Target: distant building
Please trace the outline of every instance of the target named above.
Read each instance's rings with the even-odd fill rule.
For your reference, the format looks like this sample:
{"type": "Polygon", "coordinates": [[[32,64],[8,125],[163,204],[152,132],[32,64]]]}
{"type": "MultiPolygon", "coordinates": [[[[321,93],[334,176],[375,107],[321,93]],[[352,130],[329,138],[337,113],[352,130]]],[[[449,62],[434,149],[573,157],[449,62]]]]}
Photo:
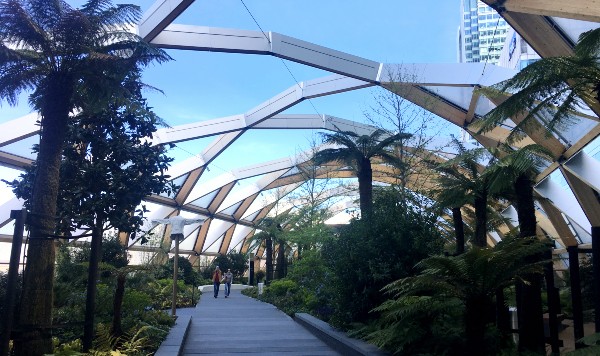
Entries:
{"type": "MultiPolygon", "coordinates": [[[[503,18],[493,9],[482,2],[477,0],[461,0],[461,22],[458,35],[458,59],[460,63],[483,62],[493,64],[497,64],[500,58],[501,54],[508,32],[511,28],[503,18]]],[[[466,142],[474,144],[479,144],[465,131],[460,129],[459,137],[462,142],[466,142]]]]}
{"type": "Polygon", "coordinates": [[[461,0],[461,24],[459,30],[459,60],[461,63],[470,62],[485,62],[495,64],[498,62],[502,48],[504,42],[510,27],[507,23],[495,10],[478,0],[461,0]]]}
{"type": "Polygon", "coordinates": [[[520,70],[524,68],[528,65],[540,59],[540,57],[526,41],[513,29],[509,27],[504,45],[497,63],[500,66],[508,68],[520,70]]]}

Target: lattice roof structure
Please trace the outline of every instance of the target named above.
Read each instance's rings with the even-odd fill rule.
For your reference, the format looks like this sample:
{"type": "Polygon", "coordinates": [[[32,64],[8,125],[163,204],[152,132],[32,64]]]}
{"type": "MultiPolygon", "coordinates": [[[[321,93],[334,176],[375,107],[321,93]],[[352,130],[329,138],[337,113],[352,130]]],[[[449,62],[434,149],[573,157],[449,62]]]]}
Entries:
{"type": "MultiPolygon", "coordinates": [[[[275,202],[260,202],[260,193],[277,188],[289,193],[305,182],[306,156],[284,158],[233,170],[200,186],[195,185],[211,163],[247,131],[262,129],[285,129],[348,130],[366,133],[373,131],[371,126],[323,114],[286,114],[285,110],[305,100],[376,86],[385,88],[457,126],[464,128],[484,147],[495,147],[506,139],[511,125],[499,127],[487,133],[478,135],[468,126],[499,104],[476,92],[477,88],[490,86],[513,76],[516,71],[483,63],[467,63],[445,64],[423,63],[397,65],[378,62],[278,33],[178,24],[173,22],[195,1],[191,0],[159,0],[146,13],[137,30],[144,39],[157,46],[170,49],[249,54],[277,57],[330,72],[328,76],[298,83],[247,111],[237,115],[195,122],[159,130],[152,141],[156,144],[178,143],[203,138],[213,140],[192,157],[171,167],[169,173],[181,188],[174,196],[148,196],[146,202],[155,206],[149,218],[163,218],[180,214],[186,217],[205,217],[205,223],[186,226],[182,252],[189,254],[192,262],[200,255],[214,255],[232,250],[247,251],[246,240],[256,232],[256,223],[270,212],[275,202]],[[404,82],[390,84],[388,75],[398,68],[411,74],[400,78],[412,78],[404,82]],[[251,177],[260,177],[255,183],[234,191],[236,183],[251,177]]],[[[554,161],[536,179],[535,193],[540,197],[537,213],[539,232],[558,241],[558,253],[565,247],[591,243],[591,226],[600,226],[600,179],[596,173],[600,171],[600,162],[589,149],[600,133],[599,120],[600,107],[589,107],[573,115],[578,124],[571,125],[568,131],[548,137],[542,127],[528,127],[527,138],[518,144],[538,143],[552,152],[554,161]]],[[[500,1],[486,0],[542,57],[570,55],[579,35],[585,30],[600,26],[600,8],[592,1],[574,0],[567,3],[556,1],[510,0],[500,1]]],[[[36,114],[31,114],[0,125],[0,165],[20,169],[32,163],[32,158],[8,149],[15,143],[37,135],[36,114]]],[[[9,223],[9,210],[21,208],[22,202],[14,198],[0,206],[0,226],[9,223]]],[[[345,177],[349,174],[345,167],[331,165],[322,168],[322,173],[345,177]]],[[[513,226],[506,225],[489,234],[488,242],[494,244],[513,226]]],[[[516,224],[516,210],[509,206],[502,213],[516,224]]],[[[393,183],[387,174],[379,174],[374,178],[384,183],[393,183]]],[[[171,243],[167,229],[163,237],[166,245],[171,243]]],[[[5,242],[12,240],[8,234],[2,234],[0,239],[5,242]]],[[[132,249],[146,249],[130,241],[132,249]]],[[[513,117],[511,122],[517,123],[523,118],[513,117]]]]}

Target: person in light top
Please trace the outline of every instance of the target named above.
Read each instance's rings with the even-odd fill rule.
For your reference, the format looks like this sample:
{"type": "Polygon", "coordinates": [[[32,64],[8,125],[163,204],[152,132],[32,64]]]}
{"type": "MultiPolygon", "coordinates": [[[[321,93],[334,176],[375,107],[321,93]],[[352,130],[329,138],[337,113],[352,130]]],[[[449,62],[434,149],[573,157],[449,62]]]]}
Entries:
{"type": "Polygon", "coordinates": [[[233,279],[233,275],[231,271],[231,269],[228,269],[226,273],[223,276],[223,281],[225,284],[225,298],[228,298],[230,294],[231,286],[233,279]]]}

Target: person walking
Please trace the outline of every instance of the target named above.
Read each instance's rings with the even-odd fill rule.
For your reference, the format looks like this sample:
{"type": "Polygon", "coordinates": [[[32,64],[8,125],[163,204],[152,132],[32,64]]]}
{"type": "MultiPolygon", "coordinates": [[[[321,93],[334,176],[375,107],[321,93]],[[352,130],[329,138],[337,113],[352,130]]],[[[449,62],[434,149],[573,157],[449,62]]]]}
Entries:
{"type": "Polygon", "coordinates": [[[226,272],[223,277],[225,285],[225,298],[228,298],[230,294],[231,286],[233,279],[233,275],[230,268],[226,272]]]}
{"type": "Polygon", "coordinates": [[[214,298],[217,298],[218,296],[220,285],[222,278],[222,273],[218,265],[216,268],[214,272],[212,277],[214,290],[214,298]]]}

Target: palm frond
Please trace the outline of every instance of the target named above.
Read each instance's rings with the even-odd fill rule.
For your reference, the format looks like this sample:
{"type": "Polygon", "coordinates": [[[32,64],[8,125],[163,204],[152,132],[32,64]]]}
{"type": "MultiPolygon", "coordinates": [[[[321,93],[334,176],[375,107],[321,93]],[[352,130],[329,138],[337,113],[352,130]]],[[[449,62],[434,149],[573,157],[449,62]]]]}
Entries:
{"type": "Polygon", "coordinates": [[[575,56],[566,57],[555,57],[545,58],[531,64],[522,70],[513,77],[492,87],[479,89],[480,93],[502,102],[481,119],[471,124],[479,133],[491,130],[508,118],[519,117],[518,124],[509,137],[509,142],[516,142],[529,126],[542,123],[551,132],[556,132],[557,129],[574,121],[574,115],[584,102],[593,102],[598,100],[595,94],[600,80],[600,69],[596,56],[600,43],[598,31],[594,30],[581,36],[582,43],[580,47],[576,46],[575,56]]]}
{"type": "Polygon", "coordinates": [[[583,33],[580,35],[577,43],[574,49],[576,55],[580,57],[596,57],[600,48],[600,29],[597,28],[583,33]]]}
{"type": "MultiPolygon", "coordinates": [[[[12,0],[0,1],[0,42],[9,43],[17,48],[28,48],[36,50],[43,50],[49,48],[49,38],[45,30],[39,26],[37,19],[33,19],[27,8],[23,8],[21,1],[12,0]]],[[[39,0],[35,2],[43,2],[43,0],[39,0]]]]}
{"type": "Polygon", "coordinates": [[[376,130],[370,137],[374,144],[372,147],[370,154],[371,157],[379,154],[378,153],[383,151],[390,146],[392,146],[399,141],[409,139],[413,135],[406,133],[398,133],[387,137],[380,141],[378,141],[379,137],[385,132],[382,130],[376,130]]]}

